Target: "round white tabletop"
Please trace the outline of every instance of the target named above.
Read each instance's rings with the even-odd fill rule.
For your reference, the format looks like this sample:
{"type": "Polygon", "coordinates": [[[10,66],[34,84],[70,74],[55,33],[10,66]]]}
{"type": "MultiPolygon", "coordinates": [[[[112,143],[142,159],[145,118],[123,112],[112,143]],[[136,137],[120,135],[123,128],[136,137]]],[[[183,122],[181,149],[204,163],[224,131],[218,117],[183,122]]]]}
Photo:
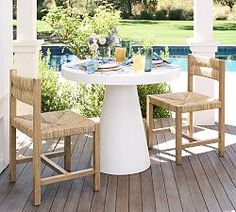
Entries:
{"type": "Polygon", "coordinates": [[[174,65],[168,65],[160,67],[154,69],[150,72],[144,72],[138,74],[134,72],[133,67],[129,66],[124,68],[122,71],[100,72],[96,72],[92,74],[88,74],[88,73],[84,71],[79,69],[79,66],[75,66],[79,63],[73,62],[66,64],[62,66],[62,75],[64,78],[84,84],[90,84],[113,85],[135,85],[150,84],[154,84],[160,82],[170,81],[177,78],[180,74],[180,70],[178,66],[174,65]]]}
{"type": "Polygon", "coordinates": [[[136,85],[151,84],[169,81],[177,78],[180,74],[180,68],[173,65],[168,65],[154,69],[150,72],[146,72],[139,74],[135,73],[132,67],[126,67],[123,71],[105,72],[101,73],[97,72],[89,74],[79,69],[76,63],[68,63],[62,66],[62,76],[67,79],[70,80],[85,84],[97,84],[106,85],[106,92],[100,121],[101,125],[101,172],[111,174],[119,175],[139,173],[149,168],[150,162],[144,126],[139,101],[137,89],[136,85]]]}

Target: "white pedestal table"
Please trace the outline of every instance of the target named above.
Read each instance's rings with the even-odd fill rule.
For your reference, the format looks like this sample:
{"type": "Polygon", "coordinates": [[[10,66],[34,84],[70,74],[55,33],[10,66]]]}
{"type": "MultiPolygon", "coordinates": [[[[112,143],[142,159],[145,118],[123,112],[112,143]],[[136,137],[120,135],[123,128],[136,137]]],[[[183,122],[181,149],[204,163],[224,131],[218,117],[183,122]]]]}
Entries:
{"type": "Polygon", "coordinates": [[[97,72],[92,74],[89,74],[84,71],[74,68],[73,63],[68,63],[62,66],[62,76],[66,79],[74,81],[83,84],[97,84],[106,85],[106,92],[100,121],[101,123],[101,172],[109,174],[120,175],[132,174],[141,172],[149,168],[150,164],[145,132],[138,96],[137,85],[151,84],[169,81],[177,78],[180,74],[180,69],[169,65],[167,66],[154,69],[150,72],[146,72],[138,74],[133,71],[132,67],[128,67],[121,71],[107,72],[101,73],[97,72]]]}

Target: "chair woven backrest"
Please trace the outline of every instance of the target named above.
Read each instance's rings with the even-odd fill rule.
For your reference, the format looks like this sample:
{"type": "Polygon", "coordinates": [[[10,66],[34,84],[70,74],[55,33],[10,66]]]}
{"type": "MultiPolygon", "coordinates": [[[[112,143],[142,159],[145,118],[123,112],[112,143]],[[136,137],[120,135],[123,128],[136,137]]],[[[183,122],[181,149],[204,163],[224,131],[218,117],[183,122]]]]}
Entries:
{"type": "Polygon", "coordinates": [[[11,81],[11,95],[18,100],[29,105],[33,106],[34,98],[33,91],[34,83],[34,79],[18,76],[16,70],[11,70],[11,75],[10,73],[11,81]]]}
{"type": "Polygon", "coordinates": [[[225,73],[225,61],[223,60],[213,58],[198,56],[192,55],[188,55],[188,91],[193,91],[193,76],[199,76],[208,78],[219,81],[219,98],[220,100],[224,100],[225,73]]]}
{"type": "Polygon", "coordinates": [[[29,105],[33,106],[33,128],[38,130],[34,130],[35,132],[40,129],[41,106],[41,94],[40,79],[23,77],[18,75],[16,70],[11,70],[10,75],[10,117],[15,117],[16,115],[16,106],[17,108],[16,100],[18,100],[29,105]]]}

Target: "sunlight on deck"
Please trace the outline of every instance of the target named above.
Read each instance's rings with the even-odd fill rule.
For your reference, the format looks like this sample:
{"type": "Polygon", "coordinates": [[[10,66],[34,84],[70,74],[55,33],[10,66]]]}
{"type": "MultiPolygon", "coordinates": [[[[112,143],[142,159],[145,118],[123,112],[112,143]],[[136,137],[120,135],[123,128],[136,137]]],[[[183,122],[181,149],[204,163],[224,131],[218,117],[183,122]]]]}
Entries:
{"type": "MultiPolygon", "coordinates": [[[[169,160],[175,161],[175,140],[174,136],[171,136],[169,132],[164,134],[165,140],[166,141],[162,143],[162,142],[158,144],[153,147],[157,152],[155,156],[155,158],[153,154],[151,155],[151,159],[156,161],[165,162],[169,160]]],[[[188,148],[182,151],[183,157],[188,156],[192,154],[200,154],[216,150],[218,145],[216,143],[207,145],[201,146],[199,146],[188,148]]],[[[197,139],[198,140],[204,140],[208,139],[217,138],[218,135],[218,131],[204,128],[200,127],[202,128],[198,128],[199,131],[195,133],[193,137],[197,139]]],[[[225,145],[227,146],[231,145],[236,144],[236,135],[231,135],[233,134],[226,133],[225,136],[225,145]]],[[[157,135],[157,139],[161,141],[164,139],[162,135],[157,135]]],[[[187,143],[188,141],[189,140],[183,139],[183,143],[187,143]]]]}

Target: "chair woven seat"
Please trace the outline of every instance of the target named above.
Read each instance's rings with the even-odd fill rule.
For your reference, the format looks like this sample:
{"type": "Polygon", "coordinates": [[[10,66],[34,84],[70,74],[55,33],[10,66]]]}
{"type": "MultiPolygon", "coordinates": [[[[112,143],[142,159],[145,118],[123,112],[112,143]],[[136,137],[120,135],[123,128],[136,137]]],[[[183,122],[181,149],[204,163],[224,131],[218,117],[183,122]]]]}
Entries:
{"type": "Polygon", "coordinates": [[[150,101],[154,102],[152,103],[158,102],[158,105],[167,109],[174,111],[178,108],[182,108],[182,112],[187,112],[203,110],[208,110],[214,108],[220,108],[222,103],[218,100],[208,96],[199,93],[193,92],[178,92],[180,93],[166,94],[152,95],[148,97],[150,97],[150,101]]]}
{"type": "MultiPolygon", "coordinates": [[[[41,113],[41,139],[46,139],[44,140],[50,139],[67,136],[82,134],[83,134],[95,131],[95,123],[91,120],[84,117],[73,112],[65,110],[66,111],[60,111],[41,113]]],[[[33,116],[31,115],[26,115],[22,116],[12,117],[11,122],[13,126],[29,136],[32,137],[33,133],[33,116]]]]}

